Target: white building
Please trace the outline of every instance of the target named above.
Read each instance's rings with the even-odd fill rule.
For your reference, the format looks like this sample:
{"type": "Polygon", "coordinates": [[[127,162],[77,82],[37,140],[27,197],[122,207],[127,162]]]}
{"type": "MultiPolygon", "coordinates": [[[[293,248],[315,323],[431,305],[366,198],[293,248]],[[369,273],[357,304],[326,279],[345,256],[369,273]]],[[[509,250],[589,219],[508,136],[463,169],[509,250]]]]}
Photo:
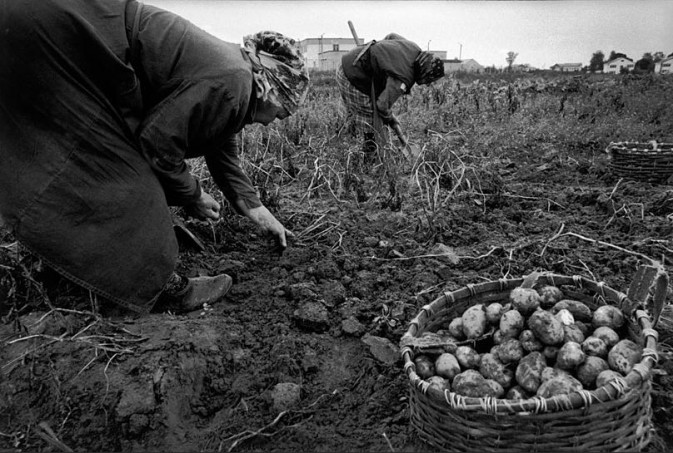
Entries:
{"type": "Polygon", "coordinates": [[[465,72],[480,73],[484,71],[484,67],[473,59],[444,59],[443,61],[445,73],[458,72],[465,72]]]}
{"type": "Polygon", "coordinates": [[[608,61],[603,64],[603,73],[620,74],[624,70],[631,72],[634,68],[634,61],[628,58],[621,57],[608,61]]]}
{"type": "MultiPolygon", "coordinates": [[[[307,68],[321,70],[321,57],[325,59],[326,66],[331,66],[336,53],[340,53],[342,55],[357,46],[353,38],[334,38],[320,37],[318,38],[309,38],[299,41],[299,47],[306,60],[307,68]],[[322,57],[321,54],[326,54],[322,57]]],[[[365,43],[363,39],[359,37],[359,45],[365,43]]],[[[329,67],[324,69],[330,69],[329,67]]]]}
{"type": "Polygon", "coordinates": [[[325,51],[319,54],[319,58],[318,69],[322,71],[334,71],[338,68],[341,63],[341,60],[344,54],[348,53],[348,51],[342,50],[328,50],[330,51],[325,51]]]}
{"type": "Polygon", "coordinates": [[[655,64],[655,73],[662,74],[673,74],[673,56],[670,56],[656,63],[655,64]]]}
{"type": "Polygon", "coordinates": [[[561,64],[556,64],[550,67],[551,71],[568,72],[580,72],[582,68],[582,63],[559,63],[561,64]]]}

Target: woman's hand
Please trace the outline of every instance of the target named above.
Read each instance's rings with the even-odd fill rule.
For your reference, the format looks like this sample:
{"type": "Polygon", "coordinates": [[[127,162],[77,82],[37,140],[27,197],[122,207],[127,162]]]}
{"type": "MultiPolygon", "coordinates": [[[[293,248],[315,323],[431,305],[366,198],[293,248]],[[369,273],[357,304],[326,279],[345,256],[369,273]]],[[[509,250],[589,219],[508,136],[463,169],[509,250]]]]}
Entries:
{"type": "Polygon", "coordinates": [[[274,237],[276,243],[277,251],[281,254],[287,247],[287,237],[294,237],[293,233],[285,228],[268,210],[265,206],[262,206],[250,209],[244,208],[244,206],[239,206],[243,214],[257,224],[263,232],[274,237]]]}
{"type": "Polygon", "coordinates": [[[191,205],[185,206],[185,210],[188,216],[194,217],[199,220],[208,220],[206,219],[218,220],[220,216],[220,205],[211,195],[204,191],[202,191],[199,199],[191,205]]]}

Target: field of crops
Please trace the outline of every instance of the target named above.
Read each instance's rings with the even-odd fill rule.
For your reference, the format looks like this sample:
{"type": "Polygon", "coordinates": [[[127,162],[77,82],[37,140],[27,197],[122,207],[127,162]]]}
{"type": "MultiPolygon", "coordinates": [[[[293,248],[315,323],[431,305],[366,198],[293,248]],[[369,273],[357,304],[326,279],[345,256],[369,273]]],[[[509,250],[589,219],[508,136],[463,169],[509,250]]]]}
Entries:
{"type": "MultiPolygon", "coordinates": [[[[493,280],[519,278],[536,271],[582,276],[626,293],[639,265],[656,259],[670,274],[673,255],[673,184],[636,181],[612,173],[606,148],[612,141],[673,142],[673,78],[665,76],[539,75],[452,75],[430,86],[416,87],[396,105],[396,113],[410,142],[422,151],[413,161],[406,161],[393,135],[374,163],[364,163],[360,139],[352,134],[332,74],[314,74],[307,104],[294,116],[266,127],[251,126],[242,133],[242,160],[264,202],[295,235],[283,256],[272,254],[273,245],[227,207],[219,223],[186,223],[206,246],[205,252],[183,246],[179,268],[191,276],[226,272],[234,277],[234,286],[223,302],[188,315],[154,314],[140,319],[108,310],[102,301],[59,278],[18,243],[8,231],[0,230],[0,365],[0,448],[12,451],[222,451],[426,451],[409,423],[409,389],[398,347],[402,336],[420,309],[448,291],[493,280]]],[[[652,417],[656,431],[647,451],[666,451],[673,448],[673,423],[669,420],[673,399],[673,315],[665,308],[659,324],[659,363],[652,378],[652,417]]],[[[224,205],[202,162],[194,161],[191,169],[224,205]]]]}

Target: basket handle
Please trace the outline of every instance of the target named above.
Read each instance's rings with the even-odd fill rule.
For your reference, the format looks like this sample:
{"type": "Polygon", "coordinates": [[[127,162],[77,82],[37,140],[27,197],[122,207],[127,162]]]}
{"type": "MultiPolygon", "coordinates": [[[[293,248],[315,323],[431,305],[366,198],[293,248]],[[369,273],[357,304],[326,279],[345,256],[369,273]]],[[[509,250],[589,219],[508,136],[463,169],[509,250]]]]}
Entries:
{"type": "Polygon", "coordinates": [[[652,317],[652,326],[656,326],[662,311],[665,303],[669,279],[667,274],[662,264],[655,261],[650,265],[641,265],[638,269],[634,278],[629,287],[627,294],[628,298],[623,309],[628,315],[633,314],[637,307],[641,306],[647,309],[652,317]]]}

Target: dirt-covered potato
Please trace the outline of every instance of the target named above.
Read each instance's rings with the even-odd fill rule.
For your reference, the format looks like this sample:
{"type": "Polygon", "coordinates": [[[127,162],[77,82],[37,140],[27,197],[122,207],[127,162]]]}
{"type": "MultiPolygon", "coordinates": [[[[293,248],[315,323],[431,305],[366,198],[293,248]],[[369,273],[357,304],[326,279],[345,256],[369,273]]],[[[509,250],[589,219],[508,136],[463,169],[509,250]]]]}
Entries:
{"type": "Polygon", "coordinates": [[[619,329],[624,323],[625,320],[622,311],[617,307],[609,305],[604,305],[597,308],[593,313],[592,320],[592,324],[594,328],[605,326],[609,327],[615,330],[619,329]]]}
{"type": "Polygon", "coordinates": [[[486,306],[485,310],[487,321],[488,323],[496,325],[499,324],[500,318],[504,311],[503,305],[497,302],[495,302],[486,306]]]}
{"type": "Polygon", "coordinates": [[[528,329],[524,329],[519,336],[519,340],[525,352],[541,351],[544,346],[534,335],[532,331],[528,329]]]}
{"type": "Polygon", "coordinates": [[[488,384],[491,389],[493,393],[493,397],[498,398],[503,398],[505,394],[505,390],[504,389],[497,381],[490,379],[486,379],[486,383],[488,384]]]}
{"type": "Polygon", "coordinates": [[[556,360],[559,349],[559,347],[557,346],[544,346],[541,352],[547,361],[552,362],[556,360]]]}
{"type": "Polygon", "coordinates": [[[501,344],[497,346],[495,354],[500,361],[504,364],[516,363],[523,357],[524,351],[521,344],[517,339],[508,338],[501,343],[501,344]]]}
{"type": "Polygon", "coordinates": [[[509,299],[513,308],[525,316],[533,312],[540,307],[541,299],[539,294],[535,289],[531,288],[516,287],[510,292],[509,299]]]}
{"type": "Polygon", "coordinates": [[[466,370],[455,376],[452,385],[453,390],[456,394],[468,397],[480,398],[489,396],[492,397],[496,397],[497,392],[494,388],[480,372],[470,369],[471,370],[466,370]]]}
{"type": "Polygon", "coordinates": [[[609,349],[603,340],[599,338],[592,335],[585,339],[582,343],[582,350],[589,356],[595,356],[603,358],[606,358],[609,349]]]}
{"type": "Polygon", "coordinates": [[[558,287],[550,285],[546,285],[537,289],[538,293],[540,296],[540,303],[542,308],[546,309],[550,308],[565,297],[562,291],[558,287]]]}
{"type": "Polygon", "coordinates": [[[590,322],[586,322],[578,321],[576,320],[575,324],[579,329],[581,331],[585,338],[590,335],[593,330],[593,327],[592,327],[590,322]]]}
{"type": "Polygon", "coordinates": [[[620,338],[618,334],[611,328],[606,326],[602,326],[597,328],[593,331],[592,336],[596,337],[600,339],[605,343],[608,348],[611,348],[619,342],[620,338]]]}
{"type": "Polygon", "coordinates": [[[568,342],[570,341],[582,344],[585,339],[585,337],[581,329],[577,324],[574,323],[570,325],[563,325],[564,333],[564,342],[568,342]]]}
{"type": "Polygon", "coordinates": [[[414,362],[416,370],[416,372],[421,379],[426,379],[436,374],[433,361],[429,357],[425,355],[420,355],[414,358],[414,362]]]}
{"type": "Polygon", "coordinates": [[[603,358],[592,356],[587,356],[584,362],[576,369],[576,377],[582,384],[585,389],[592,389],[596,388],[596,379],[601,372],[609,369],[608,363],[603,358]]]}
{"type": "Polygon", "coordinates": [[[544,398],[548,398],[553,396],[566,394],[582,390],[583,388],[581,382],[572,376],[568,374],[566,375],[560,375],[543,382],[538,389],[536,395],[544,398]]]}
{"type": "Polygon", "coordinates": [[[634,365],[640,362],[642,358],[642,348],[631,340],[627,339],[623,339],[610,349],[607,360],[609,365],[612,370],[620,372],[622,375],[626,375],[630,372],[634,365]]]}
{"type": "Polygon", "coordinates": [[[437,375],[434,375],[424,380],[429,383],[431,387],[433,387],[441,391],[448,390],[450,391],[451,388],[449,380],[437,375]]]}
{"type": "Polygon", "coordinates": [[[564,332],[562,323],[554,317],[554,315],[548,311],[540,309],[534,312],[528,319],[528,328],[533,331],[535,337],[545,345],[557,345],[563,342],[564,336],[564,332]]]}
{"type": "Polygon", "coordinates": [[[487,328],[487,323],[485,310],[483,304],[478,304],[468,308],[463,314],[462,317],[463,331],[467,339],[475,339],[484,335],[487,328]]]}
{"type": "Polygon", "coordinates": [[[451,381],[461,370],[459,363],[457,359],[454,354],[448,353],[441,353],[435,361],[434,366],[436,375],[442,377],[451,381]]]}
{"type": "Polygon", "coordinates": [[[493,334],[493,342],[496,346],[500,344],[507,338],[500,329],[496,329],[493,334]]]}
{"type": "Polygon", "coordinates": [[[515,400],[519,400],[531,398],[531,394],[527,392],[519,385],[515,385],[508,390],[505,396],[506,399],[515,400]]]}
{"type": "Polygon", "coordinates": [[[544,382],[559,376],[572,376],[569,372],[556,367],[546,367],[541,374],[541,378],[542,382],[544,382]]]}
{"type": "Polygon", "coordinates": [[[471,369],[477,369],[479,366],[481,358],[479,354],[476,350],[469,346],[462,345],[457,348],[454,354],[462,370],[471,369]]]}
{"type": "Polygon", "coordinates": [[[565,326],[574,324],[575,322],[574,316],[572,314],[569,310],[565,309],[562,309],[553,315],[561,322],[561,324],[565,326]]]}
{"type": "Polygon", "coordinates": [[[563,299],[558,302],[552,307],[551,311],[555,314],[563,310],[568,310],[572,314],[575,321],[588,322],[592,322],[592,312],[590,308],[582,302],[574,300],[568,299],[563,299]]]}
{"type": "Polygon", "coordinates": [[[586,356],[582,349],[582,346],[578,343],[570,341],[563,344],[559,349],[556,358],[556,366],[565,370],[573,370],[582,363],[585,361],[586,356]]]}
{"type": "Polygon", "coordinates": [[[500,384],[504,388],[509,388],[513,379],[513,374],[511,370],[507,369],[503,363],[493,354],[489,353],[482,354],[479,371],[485,378],[494,380],[500,384]]]}
{"type": "Polygon", "coordinates": [[[499,329],[504,337],[512,338],[516,338],[524,328],[525,320],[522,314],[516,309],[512,309],[502,314],[499,325],[499,329]]]}
{"type": "Polygon", "coordinates": [[[447,328],[450,335],[454,337],[458,340],[465,340],[465,335],[463,329],[463,322],[462,317],[457,317],[451,320],[447,328]]]}
{"type": "Polygon", "coordinates": [[[542,382],[542,372],[546,367],[546,360],[540,352],[535,351],[530,353],[521,359],[518,364],[515,373],[515,379],[517,384],[526,391],[534,394],[542,382]]]}
{"type": "Polygon", "coordinates": [[[608,369],[599,373],[596,379],[596,388],[602,387],[610,382],[614,380],[623,380],[624,378],[621,373],[610,369],[608,369]]]}

